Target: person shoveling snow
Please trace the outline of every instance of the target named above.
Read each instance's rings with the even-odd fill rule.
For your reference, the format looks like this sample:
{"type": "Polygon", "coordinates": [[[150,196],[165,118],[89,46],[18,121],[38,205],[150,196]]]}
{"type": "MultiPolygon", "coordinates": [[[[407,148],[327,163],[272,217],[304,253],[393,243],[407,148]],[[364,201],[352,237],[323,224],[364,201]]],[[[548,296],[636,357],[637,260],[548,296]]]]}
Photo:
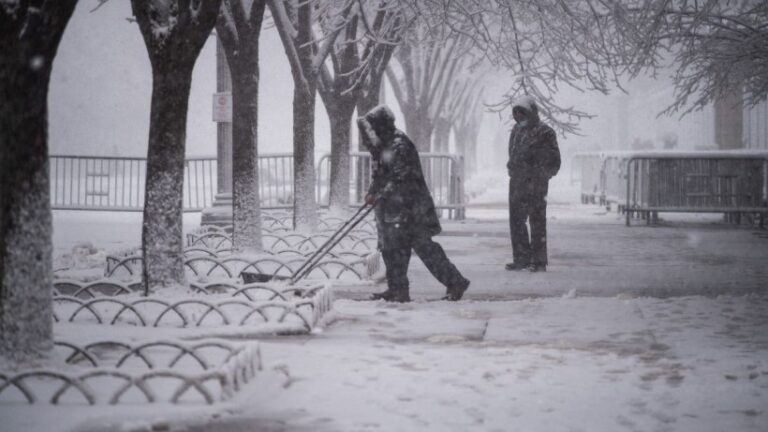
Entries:
{"type": "Polygon", "coordinates": [[[442,247],[431,238],[440,233],[441,228],[435,206],[425,181],[417,150],[405,133],[395,128],[395,119],[390,109],[383,105],[375,108],[357,120],[363,143],[372,155],[372,174],[373,180],[366,197],[366,203],[374,205],[381,252],[385,264],[388,287],[385,291],[371,295],[373,300],[381,299],[392,302],[410,302],[407,272],[412,249],[419,256],[429,270],[447,289],[444,300],[459,301],[470,283],[447,257],[442,247]]]}

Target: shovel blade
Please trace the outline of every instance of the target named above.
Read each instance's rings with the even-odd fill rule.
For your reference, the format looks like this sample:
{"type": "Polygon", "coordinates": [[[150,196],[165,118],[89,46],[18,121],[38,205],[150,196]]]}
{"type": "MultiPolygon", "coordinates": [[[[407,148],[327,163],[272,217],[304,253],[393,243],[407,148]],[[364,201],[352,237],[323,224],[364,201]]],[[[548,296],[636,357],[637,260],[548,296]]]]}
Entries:
{"type": "Polygon", "coordinates": [[[241,272],[240,275],[243,280],[244,284],[260,283],[264,283],[272,281],[282,281],[290,279],[289,277],[258,273],[254,272],[241,272]]]}

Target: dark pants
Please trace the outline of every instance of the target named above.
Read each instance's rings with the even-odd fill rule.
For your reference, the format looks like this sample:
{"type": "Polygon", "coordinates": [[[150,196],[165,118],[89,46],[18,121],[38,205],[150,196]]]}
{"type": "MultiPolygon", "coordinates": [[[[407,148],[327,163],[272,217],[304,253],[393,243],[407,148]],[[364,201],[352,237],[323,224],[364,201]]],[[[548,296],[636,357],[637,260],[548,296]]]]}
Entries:
{"type": "Polygon", "coordinates": [[[546,265],[548,261],[547,256],[546,211],[546,194],[535,192],[521,193],[519,186],[510,181],[509,198],[509,217],[510,231],[514,262],[522,265],[535,264],[546,265]],[[530,237],[526,224],[526,220],[530,225],[530,237]]]}
{"type": "Polygon", "coordinates": [[[448,258],[441,246],[430,237],[416,234],[410,235],[400,232],[398,228],[387,229],[393,237],[387,242],[389,246],[382,249],[382,255],[386,268],[386,273],[389,290],[395,292],[408,292],[409,284],[407,273],[412,249],[422,261],[433,276],[449,289],[463,285],[466,280],[448,258]]]}

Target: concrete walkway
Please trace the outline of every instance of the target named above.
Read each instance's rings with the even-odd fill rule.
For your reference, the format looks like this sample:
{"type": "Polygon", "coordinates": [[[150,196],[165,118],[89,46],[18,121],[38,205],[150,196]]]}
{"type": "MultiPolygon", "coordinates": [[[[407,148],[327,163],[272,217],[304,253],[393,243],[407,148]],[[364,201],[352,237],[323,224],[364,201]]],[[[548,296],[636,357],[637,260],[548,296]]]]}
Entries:
{"type": "MultiPolygon", "coordinates": [[[[602,296],[622,295],[664,297],[671,296],[764,293],[768,288],[768,231],[723,223],[718,215],[663,215],[660,225],[648,226],[639,221],[627,228],[622,217],[597,206],[565,205],[550,205],[548,211],[549,252],[550,262],[547,273],[511,272],[504,270],[504,264],[512,259],[506,210],[503,206],[469,210],[467,220],[459,222],[449,221],[443,223],[444,232],[435,239],[443,245],[449,257],[472,282],[467,298],[476,300],[513,299],[543,296],[559,296],[571,292],[577,295],[602,296]]],[[[445,290],[428,272],[419,259],[413,256],[409,272],[412,298],[439,298],[445,290]]],[[[361,298],[373,291],[386,288],[382,284],[374,289],[368,288],[343,289],[340,293],[342,297],[361,298]]]]}

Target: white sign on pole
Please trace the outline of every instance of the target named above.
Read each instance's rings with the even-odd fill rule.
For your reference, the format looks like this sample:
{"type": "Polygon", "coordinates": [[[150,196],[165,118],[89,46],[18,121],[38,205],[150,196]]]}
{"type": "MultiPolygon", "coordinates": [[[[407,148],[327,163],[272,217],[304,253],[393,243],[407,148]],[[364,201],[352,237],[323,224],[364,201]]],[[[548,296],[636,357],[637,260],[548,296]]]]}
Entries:
{"type": "Polygon", "coordinates": [[[232,96],[230,92],[213,93],[213,107],[212,116],[214,122],[223,122],[232,123],[232,96]]]}

